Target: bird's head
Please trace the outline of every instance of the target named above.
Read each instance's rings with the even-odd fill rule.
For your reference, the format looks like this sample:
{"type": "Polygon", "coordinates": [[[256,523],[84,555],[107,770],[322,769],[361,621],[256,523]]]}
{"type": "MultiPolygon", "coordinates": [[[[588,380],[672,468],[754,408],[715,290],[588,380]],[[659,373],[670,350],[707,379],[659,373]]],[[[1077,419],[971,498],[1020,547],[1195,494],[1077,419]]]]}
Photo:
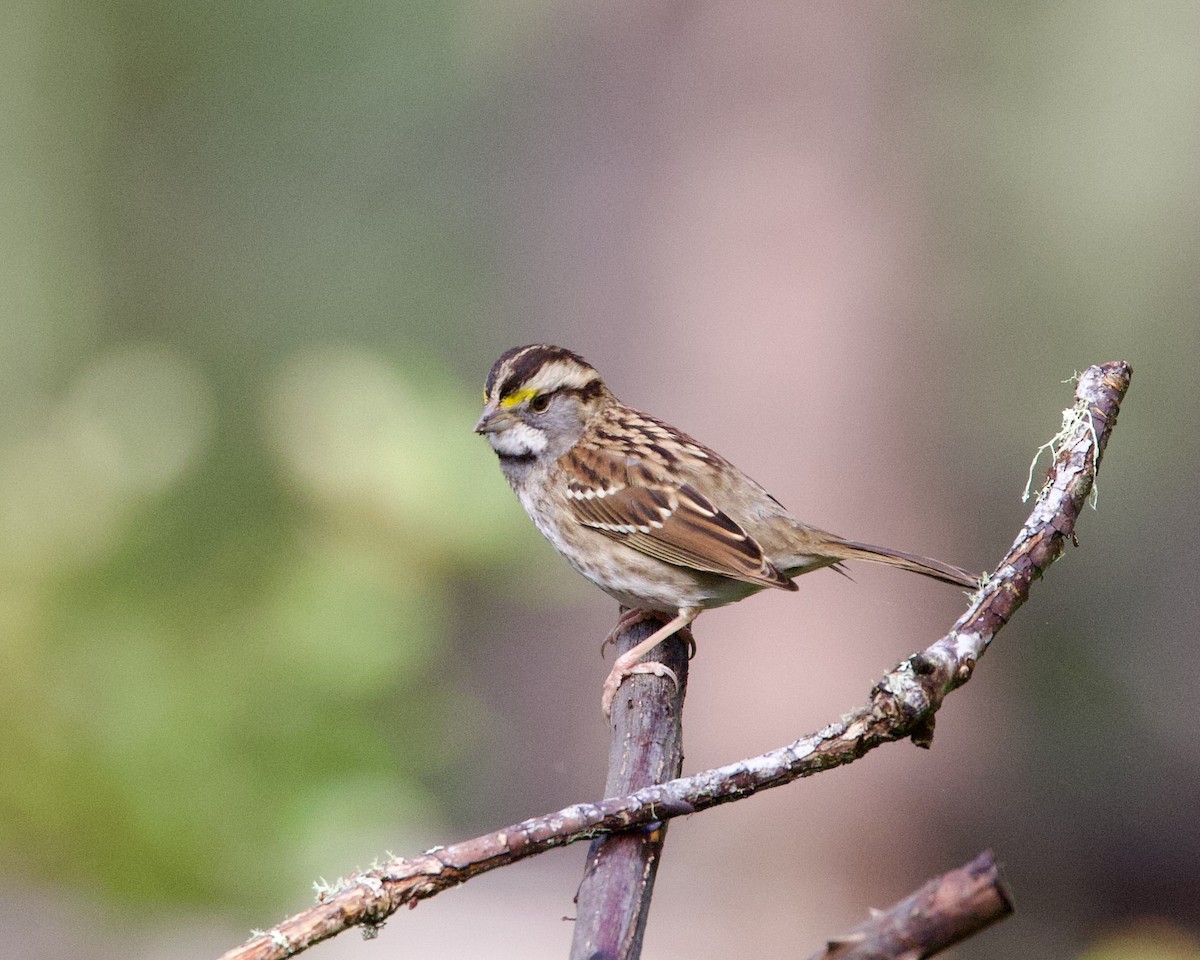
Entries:
{"type": "Polygon", "coordinates": [[[535,344],[511,349],[500,356],[491,368],[484,387],[484,409],[474,429],[487,437],[502,462],[517,463],[557,459],[578,441],[588,422],[610,395],[597,371],[581,357],[567,349],[545,344],[535,344]]]}

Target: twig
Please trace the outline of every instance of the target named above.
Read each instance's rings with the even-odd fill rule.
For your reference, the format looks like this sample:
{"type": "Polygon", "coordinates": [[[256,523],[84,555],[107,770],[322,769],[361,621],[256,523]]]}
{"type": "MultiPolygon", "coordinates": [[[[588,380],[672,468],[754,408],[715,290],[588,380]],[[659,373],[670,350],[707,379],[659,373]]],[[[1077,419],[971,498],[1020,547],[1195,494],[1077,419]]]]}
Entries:
{"type": "MultiPolygon", "coordinates": [[[[585,872],[576,899],[577,913],[570,956],[572,960],[588,960],[595,957],[630,958],[639,956],[655,878],[666,833],[665,821],[636,831],[608,834],[591,842],[585,872]]],[[[683,759],[681,715],[687,680],[689,632],[682,632],[655,648],[651,655],[675,672],[679,681],[678,690],[668,679],[642,674],[628,679],[613,704],[611,745],[605,796],[621,796],[679,776],[683,759]],[[636,689],[635,699],[625,695],[636,689]]],[[[623,631],[617,639],[617,653],[623,652],[650,635],[661,624],[644,620],[623,631]]]]}
{"type": "Polygon", "coordinates": [[[1091,487],[1132,373],[1128,363],[1114,362],[1088,368],[1076,388],[1077,428],[1060,437],[1057,455],[1033,511],[1006,557],[973,597],[970,606],[948,634],[886,675],[873,689],[868,704],[818,732],[759,756],[597,803],[579,804],[411,859],[396,859],[351,877],[321,894],[320,902],[225,954],[221,960],[281,960],[357,924],[373,930],[402,905],[412,905],[478,874],[578,840],[655,823],[699,811],[853,761],[881,744],[910,737],[925,748],[932,742],[935,714],[946,694],[966,682],[991,640],[1027,598],[1032,584],[1062,552],[1091,487]]]}
{"type": "Polygon", "coordinates": [[[824,950],[812,955],[808,960],[923,960],[1005,918],[1013,912],[1012,903],[990,849],[969,863],[930,881],[918,891],[883,912],[874,911],[872,917],[849,933],[830,941],[824,950]]]}

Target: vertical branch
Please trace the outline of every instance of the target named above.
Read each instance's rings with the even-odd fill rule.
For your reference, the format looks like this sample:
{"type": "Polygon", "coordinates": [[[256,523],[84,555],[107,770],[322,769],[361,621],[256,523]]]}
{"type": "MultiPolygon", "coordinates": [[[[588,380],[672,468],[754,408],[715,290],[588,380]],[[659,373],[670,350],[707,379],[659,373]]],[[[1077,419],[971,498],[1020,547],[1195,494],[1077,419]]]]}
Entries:
{"type": "MultiPolygon", "coordinates": [[[[577,915],[570,955],[571,960],[635,960],[639,956],[657,868],[666,834],[665,821],[632,831],[596,838],[590,846],[585,872],[576,897],[577,915]]],[[[680,682],[677,690],[670,680],[641,673],[623,683],[612,706],[612,737],[605,797],[617,797],[679,776],[682,762],[682,706],[686,688],[690,632],[684,631],[659,644],[646,658],[660,661],[674,671],[680,682]]],[[[617,654],[626,652],[660,626],[657,620],[645,619],[625,628],[617,637],[617,654]]]]}

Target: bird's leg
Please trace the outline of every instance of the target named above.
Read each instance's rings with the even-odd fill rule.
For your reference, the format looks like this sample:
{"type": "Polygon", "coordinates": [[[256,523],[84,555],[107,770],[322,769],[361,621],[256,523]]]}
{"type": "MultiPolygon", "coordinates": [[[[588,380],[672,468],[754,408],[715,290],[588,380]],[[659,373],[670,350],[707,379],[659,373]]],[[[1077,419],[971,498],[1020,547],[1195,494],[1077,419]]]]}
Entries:
{"type": "Polygon", "coordinates": [[[699,615],[699,608],[681,608],[674,619],[615,660],[613,667],[603,686],[602,701],[602,710],[606,718],[610,717],[612,703],[622,682],[631,675],[645,673],[669,678],[678,689],[678,679],[673,671],[661,663],[655,661],[639,663],[638,659],[663,641],[689,625],[699,615]]]}
{"type": "Polygon", "coordinates": [[[602,642],[600,648],[602,658],[608,645],[615,645],[620,633],[644,619],[654,619],[658,616],[655,612],[637,608],[625,608],[615,625],[602,642]]]}

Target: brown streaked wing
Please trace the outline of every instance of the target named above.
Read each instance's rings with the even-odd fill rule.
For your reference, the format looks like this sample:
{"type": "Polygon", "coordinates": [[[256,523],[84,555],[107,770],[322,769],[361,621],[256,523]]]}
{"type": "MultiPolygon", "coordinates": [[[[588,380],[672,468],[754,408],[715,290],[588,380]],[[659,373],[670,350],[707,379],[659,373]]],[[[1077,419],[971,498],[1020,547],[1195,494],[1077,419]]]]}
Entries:
{"type": "Polygon", "coordinates": [[[690,485],[675,486],[667,475],[643,460],[613,456],[591,446],[569,452],[567,465],[574,479],[568,483],[569,505],[577,522],[643,553],[669,563],[723,575],[738,580],[791,590],[798,588],[766,558],[760,545],[736,522],[690,485]],[[583,479],[593,477],[600,479],[595,484],[583,479]]]}

